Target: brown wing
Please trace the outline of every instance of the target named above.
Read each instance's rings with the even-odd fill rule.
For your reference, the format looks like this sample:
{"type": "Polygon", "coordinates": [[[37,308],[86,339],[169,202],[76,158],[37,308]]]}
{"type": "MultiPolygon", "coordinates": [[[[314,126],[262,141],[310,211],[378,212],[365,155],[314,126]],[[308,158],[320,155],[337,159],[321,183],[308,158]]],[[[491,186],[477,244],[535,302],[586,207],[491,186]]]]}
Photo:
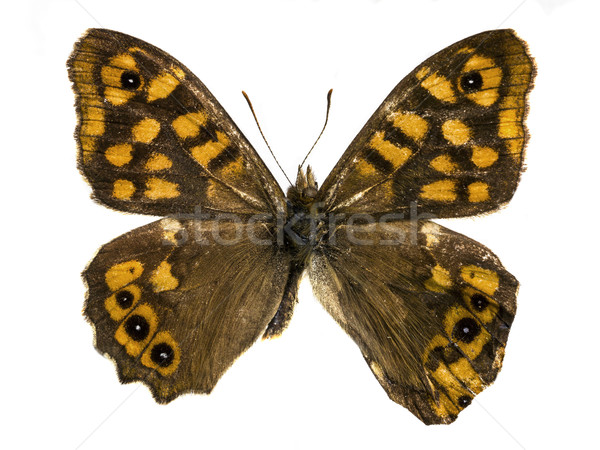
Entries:
{"type": "Polygon", "coordinates": [[[115,360],[121,382],[140,381],[148,385],[157,401],[165,404],[184,392],[209,393],[226,370],[265,330],[281,302],[290,267],[289,256],[268,243],[273,239],[262,222],[246,227],[237,222],[183,221],[168,218],[160,220],[125,234],[102,247],[83,275],[88,287],[85,315],[95,328],[97,350],[115,360]]]}
{"type": "Polygon", "coordinates": [[[387,212],[408,213],[411,203],[418,205],[419,211],[442,217],[461,217],[494,210],[511,199],[518,183],[523,163],[523,152],[527,137],[524,121],[527,111],[526,96],[532,85],[534,67],[525,45],[512,30],[497,30],[482,33],[453,44],[422,63],[398,84],[356,137],[324,183],[317,198],[328,212],[381,214],[387,212]]]}
{"type": "Polygon", "coordinates": [[[165,216],[174,213],[193,213],[200,207],[206,210],[253,214],[260,212],[278,213],[285,210],[284,195],[267,168],[231,119],[204,85],[183,65],[165,52],[136,38],[110,30],[90,29],[76,44],[68,63],[69,74],[75,92],[79,123],[75,135],[79,145],[79,168],[92,186],[95,199],[108,206],[123,211],[165,216]]]}
{"type": "Polygon", "coordinates": [[[509,329],[516,311],[517,280],[503,268],[497,257],[479,243],[431,222],[400,222],[338,227],[335,234],[315,252],[308,269],[315,294],[327,310],[358,345],[371,369],[392,400],[406,407],[426,424],[451,423],[477,394],[494,381],[501,367],[509,329]]]}

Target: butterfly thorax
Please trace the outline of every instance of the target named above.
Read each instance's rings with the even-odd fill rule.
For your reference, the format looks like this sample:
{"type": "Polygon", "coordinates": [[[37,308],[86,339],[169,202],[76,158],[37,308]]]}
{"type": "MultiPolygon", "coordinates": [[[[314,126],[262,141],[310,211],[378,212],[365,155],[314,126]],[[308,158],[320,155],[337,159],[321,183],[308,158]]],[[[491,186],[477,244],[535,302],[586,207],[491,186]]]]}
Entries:
{"type": "Polygon", "coordinates": [[[298,256],[299,261],[305,261],[311,249],[315,247],[321,241],[324,236],[323,218],[315,201],[317,194],[317,185],[311,167],[308,166],[306,174],[299,167],[296,184],[289,187],[287,192],[288,214],[283,230],[285,238],[285,245],[291,247],[298,256]]]}

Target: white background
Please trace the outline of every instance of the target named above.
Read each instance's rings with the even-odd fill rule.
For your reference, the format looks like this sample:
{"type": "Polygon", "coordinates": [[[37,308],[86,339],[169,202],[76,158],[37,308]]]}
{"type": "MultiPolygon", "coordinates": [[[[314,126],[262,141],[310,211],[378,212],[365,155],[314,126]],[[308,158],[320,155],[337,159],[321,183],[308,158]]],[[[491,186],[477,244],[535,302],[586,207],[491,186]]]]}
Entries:
{"type": "Polygon", "coordinates": [[[149,1],[143,2],[68,0],[3,4],[1,92],[2,134],[2,303],[0,329],[2,348],[0,445],[4,448],[263,448],[437,448],[450,449],[589,448],[597,444],[599,270],[597,228],[599,148],[598,2],[592,0],[430,1],[364,1],[252,0],[207,2],[149,1]],[[528,123],[532,137],[527,152],[527,170],[512,202],[502,211],[482,217],[443,222],[490,247],[521,283],[518,313],[511,332],[503,369],[494,385],[478,396],[453,425],[426,427],[405,409],[389,400],[352,342],[318,304],[305,280],[292,324],[279,340],[257,343],[232,366],[210,396],[184,396],[166,406],[156,405],[144,385],[119,385],[112,363],[93,350],[91,329],[81,315],[85,290],[79,274],[101,244],[154,218],[117,213],[90,201],[90,189],[76,169],[76,147],[72,135],[76,119],[65,64],[73,43],[89,26],[115,29],[146,40],[177,57],[203,80],[252,142],[282,185],[287,184],[263,144],[240,90],[248,91],[267,137],[287,173],[292,175],[323,125],[326,90],[334,88],[329,127],[310,159],[321,182],[360,128],[396,83],[425,58],[458,40],[488,29],[512,27],[527,41],[539,67],[528,123]]]}

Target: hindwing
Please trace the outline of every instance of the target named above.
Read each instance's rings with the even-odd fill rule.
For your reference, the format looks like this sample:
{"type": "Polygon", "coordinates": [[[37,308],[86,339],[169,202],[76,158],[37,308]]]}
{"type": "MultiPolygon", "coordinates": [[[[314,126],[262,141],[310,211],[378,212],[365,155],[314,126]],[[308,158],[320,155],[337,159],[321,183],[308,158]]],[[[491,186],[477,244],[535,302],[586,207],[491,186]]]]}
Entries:
{"type": "Polygon", "coordinates": [[[282,300],[290,265],[290,256],[273,245],[264,245],[273,239],[264,223],[256,223],[251,230],[255,239],[250,241],[236,222],[185,220],[166,218],[134,230],[104,245],[85,271],[84,278],[88,287],[85,315],[95,328],[96,346],[101,353],[109,355],[115,362],[122,382],[141,381],[148,385],[157,401],[165,403],[186,392],[209,393],[226,370],[265,330],[282,300]]]}
{"type": "Polygon", "coordinates": [[[501,367],[508,335],[516,310],[517,280],[504,269],[496,256],[481,244],[432,222],[395,222],[337,227],[335,235],[312,257],[309,273],[315,294],[327,310],[358,345],[371,369],[392,400],[405,406],[426,424],[449,423],[455,420],[459,412],[471,403],[473,397],[494,381],[501,367]]]}

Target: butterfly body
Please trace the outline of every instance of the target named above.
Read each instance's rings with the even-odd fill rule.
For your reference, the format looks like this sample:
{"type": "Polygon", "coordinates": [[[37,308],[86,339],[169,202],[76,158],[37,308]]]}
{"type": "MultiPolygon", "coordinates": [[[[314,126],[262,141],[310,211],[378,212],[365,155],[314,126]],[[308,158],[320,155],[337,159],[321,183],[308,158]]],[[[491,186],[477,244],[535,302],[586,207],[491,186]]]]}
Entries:
{"type": "Polygon", "coordinates": [[[510,30],[489,31],[460,41],[426,60],[399,83],[363,128],[319,189],[311,169],[299,170],[296,182],[285,194],[249,142],[198,78],[171,55],[138,39],[109,30],[92,29],[78,42],[67,65],[77,98],[79,165],[98,202],[119,210],[165,217],[115,239],[102,247],[82,274],[89,290],[84,313],[95,329],[96,347],[115,361],[121,382],[143,381],[160,404],[187,392],[209,393],[229,366],[259,338],[279,337],[291,320],[302,276],[308,275],[316,297],[360,349],[371,370],[391,399],[407,408],[425,423],[449,423],[498,375],[515,310],[518,283],[488,248],[429,220],[434,217],[462,217],[493,211],[511,199],[520,177],[527,134],[524,125],[527,94],[532,85],[534,66],[524,43],[510,30]]]}

